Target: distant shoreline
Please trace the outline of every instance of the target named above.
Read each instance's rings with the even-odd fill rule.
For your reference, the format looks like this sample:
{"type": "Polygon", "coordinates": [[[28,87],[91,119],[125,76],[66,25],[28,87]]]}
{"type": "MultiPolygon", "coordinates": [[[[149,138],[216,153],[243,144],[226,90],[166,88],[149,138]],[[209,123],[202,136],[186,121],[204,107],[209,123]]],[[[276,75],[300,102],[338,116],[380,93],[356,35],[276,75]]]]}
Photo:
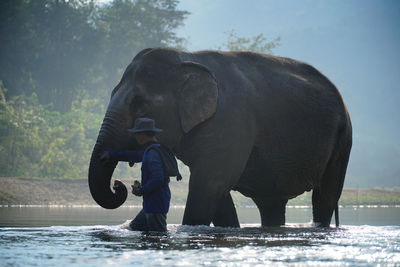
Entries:
{"type": "MultiPolygon", "coordinates": [[[[88,186],[87,178],[63,179],[29,178],[0,177],[0,207],[36,207],[40,206],[53,207],[99,207],[91,197],[88,186]]],[[[361,208],[365,206],[387,207],[400,206],[400,190],[364,189],[344,188],[338,205],[345,207],[351,206],[355,208],[361,208]]],[[[185,207],[188,188],[188,179],[184,179],[181,182],[171,181],[170,186],[172,194],[171,207],[185,207]]],[[[287,207],[291,208],[300,207],[311,207],[311,198],[312,192],[306,192],[306,193],[290,200],[287,207]]],[[[256,207],[251,199],[243,196],[237,192],[232,192],[232,196],[237,207],[256,207]]],[[[123,207],[141,207],[141,199],[130,194],[123,207]]],[[[127,185],[133,183],[133,179],[120,179],[127,185]]]]}
{"type": "MultiPolygon", "coordinates": [[[[101,209],[100,205],[49,205],[37,205],[15,204],[8,204],[4,205],[0,205],[0,208],[58,208],[97,208],[101,209]]],[[[352,208],[356,209],[369,208],[400,208],[400,205],[339,205],[339,208],[352,208]]],[[[312,206],[306,205],[287,205],[286,208],[289,209],[307,209],[312,208],[312,206]]],[[[139,209],[143,207],[140,205],[124,205],[119,208],[139,209]]],[[[171,205],[169,209],[184,209],[186,205],[171,205]]],[[[236,207],[242,209],[257,209],[257,205],[253,205],[249,206],[236,207]]]]}

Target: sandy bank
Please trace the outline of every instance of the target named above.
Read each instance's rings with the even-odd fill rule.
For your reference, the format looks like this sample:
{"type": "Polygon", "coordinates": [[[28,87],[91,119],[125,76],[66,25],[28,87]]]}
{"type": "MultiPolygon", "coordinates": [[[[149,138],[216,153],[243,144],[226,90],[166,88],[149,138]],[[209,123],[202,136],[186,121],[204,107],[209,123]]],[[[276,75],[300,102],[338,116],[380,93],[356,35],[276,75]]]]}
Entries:
{"type": "MultiPolygon", "coordinates": [[[[67,179],[23,178],[0,177],[0,205],[92,205],[97,206],[90,194],[88,185],[87,178],[67,179]]],[[[366,189],[358,189],[344,188],[339,204],[344,205],[400,205],[400,190],[366,189]]],[[[172,178],[170,185],[172,197],[171,201],[171,205],[185,206],[188,189],[188,179],[184,178],[181,182],[177,182],[172,178]]],[[[311,205],[311,196],[312,192],[308,192],[289,201],[288,205],[311,205]]],[[[232,195],[236,206],[245,207],[254,205],[251,199],[243,196],[237,192],[233,192],[232,195]]],[[[124,205],[131,206],[141,205],[141,198],[129,194],[128,198],[124,205]]],[[[133,179],[120,179],[127,185],[133,184],[133,179]]]]}
{"type": "MultiPolygon", "coordinates": [[[[0,178],[0,205],[97,205],[90,195],[87,179],[54,179],[32,178],[4,178],[0,178]]],[[[130,195],[127,200],[127,204],[132,205],[140,205],[141,200],[130,195]]]]}

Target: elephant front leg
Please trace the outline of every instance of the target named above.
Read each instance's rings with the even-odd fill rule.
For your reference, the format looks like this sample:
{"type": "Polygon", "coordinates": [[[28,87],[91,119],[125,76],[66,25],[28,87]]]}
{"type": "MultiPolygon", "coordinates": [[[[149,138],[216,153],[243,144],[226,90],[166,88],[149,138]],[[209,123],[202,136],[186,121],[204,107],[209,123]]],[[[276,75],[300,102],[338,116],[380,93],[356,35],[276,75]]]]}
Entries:
{"type": "MultiPolygon", "coordinates": [[[[250,154],[252,146],[250,130],[244,136],[238,131],[227,132],[227,134],[219,133],[217,139],[214,135],[206,134],[206,140],[201,141],[198,146],[193,146],[191,151],[199,152],[189,160],[194,163],[190,167],[191,174],[189,184],[189,191],[183,220],[183,224],[190,225],[208,225],[212,222],[217,226],[226,226],[239,227],[236,211],[231,197],[229,192],[238,182],[241,174],[242,174],[250,154]],[[230,140],[247,140],[247,142],[241,142],[230,145],[230,140]]],[[[248,126],[243,128],[249,129],[252,127],[248,126]]]]}
{"type": "Polygon", "coordinates": [[[197,175],[192,173],[189,185],[189,192],[186,204],[183,220],[183,225],[210,225],[211,221],[216,226],[222,226],[239,227],[236,211],[230,194],[227,190],[229,190],[228,180],[221,177],[217,177],[221,179],[211,179],[210,177],[202,178],[205,176],[197,175]]]}
{"type": "MultiPolygon", "coordinates": [[[[182,224],[187,225],[210,225],[214,214],[216,210],[216,202],[217,198],[212,194],[210,194],[210,190],[203,188],[196,188],[196,190],[192,189],[189,189],[189,192],[186,204],[183,220],[182,224]]],[[[189,186],[189,188],[193,187],[194,186],[189,186]]]]}
{"type": "Polygon", "coordinates": [[[218,202],[217,208],[213,218],[212,221],[214,225],[214,226],[229,227],[240,227],[239,221],[237,215],[232,198],[229,192],[225,194],[224,194],[218,202]]]}
{"type": "Polygon", "coordinates": [[[268,199],[264,198],[260,197],[262,198],[253,198],[253,200],[257,206],[259,210],[261,218],[261,225],[264,226],[280,226],[285,224],[285,215],[286,205],[288,201],[289,200],[283,199],[268,199]]]}

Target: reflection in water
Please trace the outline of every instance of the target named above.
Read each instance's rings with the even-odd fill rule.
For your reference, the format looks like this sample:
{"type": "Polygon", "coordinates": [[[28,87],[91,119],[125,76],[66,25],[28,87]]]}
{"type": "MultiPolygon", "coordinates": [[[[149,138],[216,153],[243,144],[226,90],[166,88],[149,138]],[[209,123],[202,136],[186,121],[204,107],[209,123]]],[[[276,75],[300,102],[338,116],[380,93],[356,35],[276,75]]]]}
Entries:
{"type": "Polygon", "coordinates": [[[174,266],[207,265],[215,266],[238,265],[328,265],[397,265],[400,261],[400,243],[399,208],[375,209],[352,209],[342,210],[342,226],[338,228],[317,228],[303,221],[309,221],[308,213],[310,209],[295,209],[296,213],[288,214],[288,219],[298,223],[289,223],[284,227],[271,227],[261,228],[259,223],[243,223],[246,219],[251,220],[258,219],[257,210],[253,210],[256,217],[250,217],[252,210],[246,210],[245,217],[241,219],[241,229],[201,226],[180,226],[181,212],[175,217],[173,209],[169,217],[168,234],[134,232],[127,229],[129,222],[127,215],[137,211],[133,209],[121,209],[120,214],[99,209],[78,209],[60,208],[56,209],[0,208],[0,246],[0,265],[77,265],[94,266],[115,265],[119,266],[130,265],[174,266]],[[359,226],[348,225],[344,222],[354,222],[356,217],[359,226]],[[364,225],[370,222],[376,223],[376,226],[364,225]],[[51,226],[36,227],[39,225],[55,225],[51,226]],[[58,224],[73,226],[54,226],[58,224]],[[26,225],[18,228],[14,225],[26,225]],[[388,226],[378,226],[384,223],[388,226]],[[177,219],[177,223],[170,222],[177,219]]]}
{"type": "MultiPolygon", "coordinates": [[[[128,219],[132,219],[141,209],[137,207],[123,207],[113,210],[108,210],[98,207],[72,207],[47,206],[43,207],[0,207],[0,226],[40,226],[63,225],[117,225],[122,223],[128,219]]],[[[347,207],[345,208],[340,208],[340,222],[345,225],[358,225],[362,224],[371,225],[400,225],[400,207],[372,208],[359,208],[347,207]]],[[[287,208],[286,215],[286,222],[291,223],[309,223],[312,219],[312,208],[302,207],[300,208],[287,208]]],[[[255,208],[237,208],[239,220],[241,224],[260,223],[259,211],[255,208]]],[[[180,224],[182,221],[184,210],[183,208],[171,208],[168,214],[167,219],[168,224],[180,224]]]]}
{"type": "Polygon", "coordinates": [[[343,226],[339,228],[316,228],[309,225],[297,225],[293,224],[278,228],[261,228],[254,224],[246,224],[242,229],[199,226],[183,226],[175,224],[169,225],[167,234],[136,232],[126,230],[127,223],[117,226],[64,226],[21,228],[9,227],[0,228],[0,257],[5,264],[16,265],[31,265],[39,262],[46,265],[58,264],[97,265],[157,265],[161,266],[182,265],[218,265],[287,264],[311,264],[318,265],[322,264],[345,265],[396,264],[400,259],[400,226],[343,226]]]}

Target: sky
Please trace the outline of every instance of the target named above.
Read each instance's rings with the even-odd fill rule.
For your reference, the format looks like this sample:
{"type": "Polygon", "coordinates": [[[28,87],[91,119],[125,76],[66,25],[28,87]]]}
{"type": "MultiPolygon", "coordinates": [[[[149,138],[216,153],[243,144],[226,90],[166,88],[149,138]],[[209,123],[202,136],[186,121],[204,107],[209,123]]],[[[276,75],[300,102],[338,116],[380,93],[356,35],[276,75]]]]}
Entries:
{"type": "MultiPolygon", "coordinates": [[[[342,94],[351,116],[353,125],[353,147],[347,176],[359,176],[370,173],[371,177],[365,179],[377,179],[381,173],[384,177],[380,180],[390,180],[386,175],[398,176],[398,182],[388,182],[383,185],[400,187],[400,143],[398,139],[400,132],[400,87],[400,1],[356,0],[249,0],[245,1],[231,0],[182,0],[177,8],[191,12],[185,21],[185,25],[178,30],[178,35],[188,40],[187,46],[188,50],[218,49],[227,40],[228,32],[235,30],[238,36],[249,38],[261,33],[270,40],[280,37],[281,46],[273,50],[274,55],[288,57],[309,63],[318,69],[334,83],[342,94]]],[[[363,186],[364,182],[358,179],[346,179],[346,186],[363,186]]]]}

